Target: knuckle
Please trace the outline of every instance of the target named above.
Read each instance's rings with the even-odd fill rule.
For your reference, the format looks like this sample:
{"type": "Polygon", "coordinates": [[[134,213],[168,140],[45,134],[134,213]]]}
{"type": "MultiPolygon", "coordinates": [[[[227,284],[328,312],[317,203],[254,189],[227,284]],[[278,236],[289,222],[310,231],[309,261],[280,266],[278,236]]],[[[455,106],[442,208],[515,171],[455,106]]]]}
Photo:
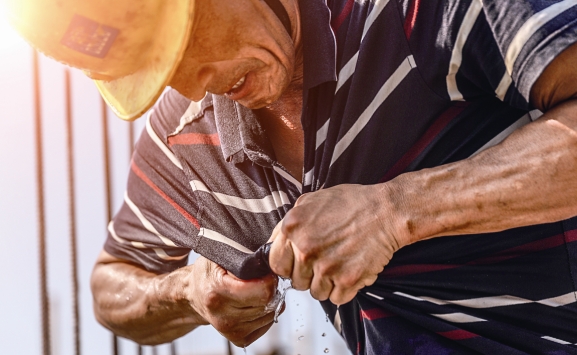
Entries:
{"type": "Polygon", "coordinates": [[[356,286],[360,279],[357,273],[351,273],[344,275],[339,281],[339,283],[343,288],[348,289],[353,288],[356,286]]]}
{"type": "Polygon", "coordinates": [[[323,292],[322,290],[312,289],[311,289],[310,293],[313,298],[319,301],[324,301],[328,299],[328,295],[327,292],[323,292]]]}
{"type": "Polygon", "coordinates": [[[281,232],[286,235],[287,234],[291,233],[297,227],[299,223],[299,219],[298,212],[293,207],[293,210],[290,210],[285,216],[282,223],[281,228],[281,232]]]}
{"type": "Polygon", "coordinates": [[[218,331],[224,334],[230,339],[230,335],[232,330],[231,327],[230,323],[225,320],[226,319],[218,318],[214,318],[211,324],[218,331]]]}
{"type": "Polygon", "coordinates": [[[218,292],[214,290],[209,290],[206,292],[205,299],[205,305],[207,309],[213,311],[219,309],[222,305],[222,297],[219,292],[218,292]]]}

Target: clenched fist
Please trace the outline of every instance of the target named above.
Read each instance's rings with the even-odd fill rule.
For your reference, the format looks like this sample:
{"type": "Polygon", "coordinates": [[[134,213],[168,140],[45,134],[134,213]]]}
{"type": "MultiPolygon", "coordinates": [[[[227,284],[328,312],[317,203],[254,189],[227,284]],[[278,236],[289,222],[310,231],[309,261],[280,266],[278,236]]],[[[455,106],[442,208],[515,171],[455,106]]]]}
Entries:
{"type": "Polygon", "coordinates": [[[373,284],[379,274],[392,258],[393,253],[404,245],[393,227],[393,223],[386,218],[387,203],[378,198],[374,186],[352,185],[341,185],[303,195],[297,201],[294,207],[277,226],[273,232],[270,259],[271,268],[278,275],[291,278],[293,287],[300,290],[310,289],[311,295],[318,300],[330,299],[335,305],[343,304],[351,300],[361,288],[373,284]]]}

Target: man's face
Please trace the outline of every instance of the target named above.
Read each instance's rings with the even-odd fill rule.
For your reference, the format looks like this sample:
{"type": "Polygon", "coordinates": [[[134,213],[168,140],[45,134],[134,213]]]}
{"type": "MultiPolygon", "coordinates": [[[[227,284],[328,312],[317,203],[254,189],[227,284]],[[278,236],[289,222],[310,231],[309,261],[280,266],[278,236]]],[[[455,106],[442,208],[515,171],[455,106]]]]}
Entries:
{"type": "Polygon", "coordinates": [[[206,92],[221,95],[226,94],[232,99],[251,109],[261,108],[278,99],[290,82],[294,71],[295,51],[293,42],[280,22],[264,1],[256,0],[196,0],[195,23],[186,53],[169,85],[190,99],[197,101],[203,98],[206,92]]]}

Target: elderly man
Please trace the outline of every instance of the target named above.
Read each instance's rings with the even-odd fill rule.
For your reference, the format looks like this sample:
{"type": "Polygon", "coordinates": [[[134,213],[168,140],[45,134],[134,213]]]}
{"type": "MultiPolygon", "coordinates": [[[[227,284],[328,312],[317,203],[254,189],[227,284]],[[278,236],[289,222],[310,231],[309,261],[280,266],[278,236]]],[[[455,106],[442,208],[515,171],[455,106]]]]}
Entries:
{"type": "MultiPolygon", "coordinates": [[[[274,318],[265,306],[274,294],[275,278],[271,274],[244,282],[233,275],[251,254],[271,238],[270,265],[275,274],[291,278],[294,288],[307,290],[321,302],[354,354],[576,354],[577,333],[577,0],[548,1],[520,0],[514,2],[460,0],[206,0],[194,2],[194,12],[175,1],[168,6],[177,24],[185,7],[191,18],[174,36],[187,44],[153,58],[174,58],[162,79],[151,88],[133,79],[142,66],[132,70],[108,70],[122,66],[64,59],[27,37],[47,54],[86,70],[97,82],[107,101],[128,119],[145,110],[167,81],[176,91],[168,91],[150,113],[147,126],[135,150],[124,205],[109,226],[109,237],[92,275],[96,315],[100,322],[119,334],[146,344],[166,342],[209,323],[240,347],[251,343],[267,331],[274,318]],[[186,258],[191,249],[205,257],[186,267],[186,258]],[[133,85],[128,96],[120,85],[133,85]],[[141,101],[140,91],[153,91],[141,101]]],[[[156,12],[143,10],[80,10],[66,21],[60,46],[104,60],[126,42],[113,19],[142,20],[145,27],[156,12]],[[92,36],[78,23],[96,23],[92,36]]],[[[139,62],[148,61],[158,39],[124,54],[139,62]]],[[[146,33],[145,38],[158,38],[165,27],[146,33]]]]}

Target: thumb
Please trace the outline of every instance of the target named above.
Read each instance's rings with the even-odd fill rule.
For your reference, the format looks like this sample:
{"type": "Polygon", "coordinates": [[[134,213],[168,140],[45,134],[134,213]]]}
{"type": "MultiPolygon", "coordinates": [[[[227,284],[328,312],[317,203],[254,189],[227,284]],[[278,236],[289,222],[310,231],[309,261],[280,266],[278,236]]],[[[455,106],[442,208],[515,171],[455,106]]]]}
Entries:
{"type": "Polygon", "coordinates": [[[273,232],[271,238],[272,242],[269,257],[269,264],[272,270],[275,274],[285,278],[291,278],[294,261],[294,253],[292,247],[292,243],[288,240],[283,232],[282,232],[280,227],[281,223],[279,223],[273,232]]]}

